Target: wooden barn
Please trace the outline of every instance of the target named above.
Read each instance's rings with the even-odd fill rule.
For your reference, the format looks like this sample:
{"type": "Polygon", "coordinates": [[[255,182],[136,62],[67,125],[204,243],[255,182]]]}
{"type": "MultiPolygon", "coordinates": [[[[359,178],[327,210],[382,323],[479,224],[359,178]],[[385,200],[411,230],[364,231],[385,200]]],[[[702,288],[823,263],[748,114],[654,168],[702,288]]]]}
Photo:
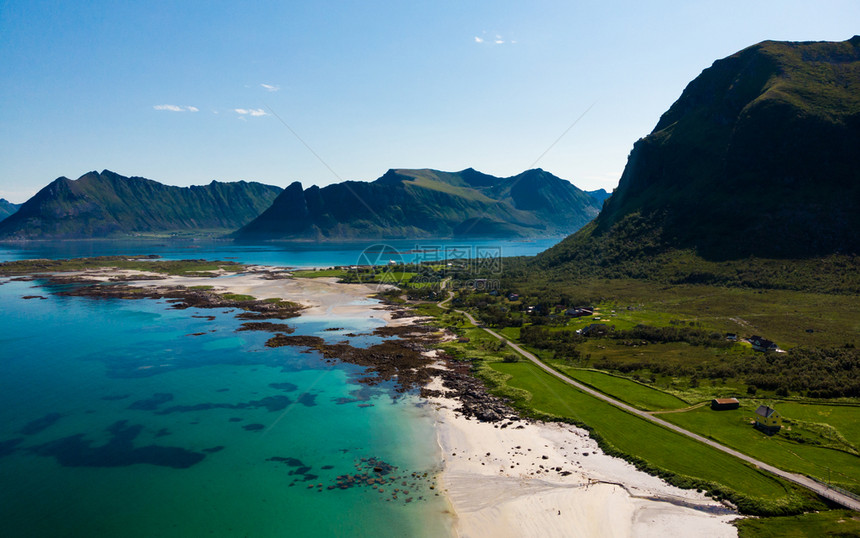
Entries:
{"type": "Polygon", "coordinates": [[[739,403],[738,399],[734,398],[716,398],[711,401],[711,410],[731,410],[739,408],[739,403]]]}

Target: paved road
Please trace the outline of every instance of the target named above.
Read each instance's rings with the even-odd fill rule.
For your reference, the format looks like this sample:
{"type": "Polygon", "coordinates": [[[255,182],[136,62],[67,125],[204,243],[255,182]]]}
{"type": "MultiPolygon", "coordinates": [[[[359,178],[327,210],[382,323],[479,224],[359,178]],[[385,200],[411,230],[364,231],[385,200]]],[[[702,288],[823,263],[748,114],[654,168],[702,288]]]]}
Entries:
{"type": "MultiPolygon", "coordinates": [[[[454,311],[464,315],[473,324],[481,328],[496,338],[507,343],[513,349],[549,374],[578,389],[621,409],[644,419],[691,438],[743,460],[771,473],[804,487],[820,495],[845,507],[860,512],[860,501],[832,489],[806,476],[782,470],[721,444],[673,424],[627,404],[580,383],[548,366],[533,354],[494,331],[485,327],[467,312],[455,309],[454,311]]],[[[445,305],[454,297],[453,293],[449,292],[448,298],[437,304],[442,308],[449,308],[445,305]]]]}

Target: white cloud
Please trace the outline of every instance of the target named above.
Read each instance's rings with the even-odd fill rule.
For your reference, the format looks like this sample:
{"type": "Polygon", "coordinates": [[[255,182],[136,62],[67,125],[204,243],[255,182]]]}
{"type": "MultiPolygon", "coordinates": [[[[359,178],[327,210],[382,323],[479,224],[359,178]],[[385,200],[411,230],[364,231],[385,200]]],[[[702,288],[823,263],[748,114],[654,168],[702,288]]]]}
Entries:
{"type": "Polygon", "coordinates": [[[176,112],[183,112],[187,111],[192,112],[197,112],[200,110],[196,107],[192,106],[182,106],[165,104],[163,105],[155,105],[152,107],[156,110],[162,110],[176,112]]]}
{"type": "Polygon", "coordinates": [[[497,45],[510,44],[515,44],[518,42],[514,40],[506,40],[502,35],[498,34],[492,34],[488,36],[486,31],[484,31],[481,36],[474,36],[474,41],[479,44],[488,43],[492,43],[497,45]]]}
{"type": "Polygon", "coordinates": [[[270,92],[276,92],[280,90],[280,86],[262,83],[259,85],[266,90],[270,92]]]}
{"type": "Polygon", "coordinates": [[[262,109],[247,109],[237,108],[233,110],[238,114],[245,116],[259,117],[269,115],[262,109]]]}

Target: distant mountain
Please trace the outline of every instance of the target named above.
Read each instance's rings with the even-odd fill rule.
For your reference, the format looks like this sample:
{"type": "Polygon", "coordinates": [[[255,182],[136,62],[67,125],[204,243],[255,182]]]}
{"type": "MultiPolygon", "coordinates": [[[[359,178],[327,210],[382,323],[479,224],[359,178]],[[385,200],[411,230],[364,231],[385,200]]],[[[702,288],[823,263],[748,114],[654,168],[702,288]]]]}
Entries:
{"type": "Polygon", "coordinates": [[[8,217],[17,212],[21,205],[12,203],[4,199],[0,198],[0,221],[4,220],[8,217]]]}
{"type": "Polygon", "coordinates": [[[673,249],[688,249],[708,260],[817,257],[833,253],[860,254],[860,35],[844,42],[763,42],[716,62],[691,82],[649,135],[635,143],[618,186],[595,222],[538,257],[539,264],[554,266],[570,262],[606,267],[673,249]]]}
{"type": "Polygon", "coordinates": [[[145,178],[123,176],[106,170],[101,173],[90,172],[73,181],[63,176],[55,180],[22,205],[16,213],[0,223],[0,239],[49,239],[114,237],[142,233],[193,232],[215,232],[226,233],[246,224],[268,207],[281,191],[278,187],[243,181],[232,183],[213,182],[205,186],[179,187],[165,185],[145,178]]]}
{"type": "Polygon", "coordinates": [[[603,201],[610,197],[611,193],[607,192],[606,190],[601,188],[601,189],[590,191],[585,191],[586,193],[594,198],[602,205],[603,201]]]}
{"type": "Polygon", "coordinates": [[[373,182],[349,181],[320,188],[313,186],[305,190],[298,182],[292,184],[279,195],[272,206],[234,235],[239,240],[283,239],[307,238],[322,239],[452,237],[529,237],[569,233],[578,229],[597,215],[600,204],[569,182],[540,169],[530,170],[509,178],[499,178],[470,169],[457,172],[444,172],[433,170],[391,170],[373,182]]]}

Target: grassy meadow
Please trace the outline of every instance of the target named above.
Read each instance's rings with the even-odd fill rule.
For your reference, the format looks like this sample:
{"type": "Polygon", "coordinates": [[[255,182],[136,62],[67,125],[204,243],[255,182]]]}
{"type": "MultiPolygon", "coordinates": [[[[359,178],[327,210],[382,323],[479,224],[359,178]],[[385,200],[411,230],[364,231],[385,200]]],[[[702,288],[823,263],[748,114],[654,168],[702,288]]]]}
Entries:
{"type": "MultiPolygon", "coordinates": [[[[460,291],[451,306],[467,310],[508,339],[521,344],[557,370],[608,395],[781,468],[806,474],[860,493],[860,397],[820,398],[802,387],[785,391],[767,384],[765,377],[803,377],[804,371],[790,370],[784,375],[772,364],[822,349],[842,349],[850,363],[855,344],[860,344],[860,304],[855,295],[776,289],[735,288],[697,284],[668,285],[660,282],[628,279],[591,279],[552,285],[539,279],[514,281],[495,294],[460,291]],[[784,417],[783,429],[769,437],[750,425],[755,408],[763,403],[775,407],[784,417]],[[789,353],[757,353],[743,339],[756,334],[772,340],[789,353]],[[743,402],[739,411],[713,412],[708,404],[712,398],[735,396],[743,402]],[[610,327],[608,334],[584,338],[576,332],[596,322],[610,327]],[[595,315],[572,319],[563,315],[566,307],[593,306],[595,315]],[[671,335],[663,339],[636,339],[644,326],[647,334],[671,335]],[[531,327],[540,327],[539,338],[527,337],[531,327]],[[739,341],[726,340],[726,333],[738,334],[739,341]],[[772,366],[764,375],[761,365],[772,366]]],[[[515,362],[502,360],[511,352],[492,337],[449,312],[422,306],[422,313],[437,315],[438,324],[456,329],[468,341],[445,344],[449,353],[471,362],[495,393],[508,397],[520,410],[535,417],[572,422],[589,427],[604,449],[677,484],[704,489],[737,502],[743,511],[774,516],[825,507],[815,496],[757,470],[732,457],[629,414],[566,385],[524,360],[515,362]]],[[[755,536],[757,527],[751,526],[744,532],[755,536]]],[[[819,362],[810,367],[821,370],[819,362]]]]}

